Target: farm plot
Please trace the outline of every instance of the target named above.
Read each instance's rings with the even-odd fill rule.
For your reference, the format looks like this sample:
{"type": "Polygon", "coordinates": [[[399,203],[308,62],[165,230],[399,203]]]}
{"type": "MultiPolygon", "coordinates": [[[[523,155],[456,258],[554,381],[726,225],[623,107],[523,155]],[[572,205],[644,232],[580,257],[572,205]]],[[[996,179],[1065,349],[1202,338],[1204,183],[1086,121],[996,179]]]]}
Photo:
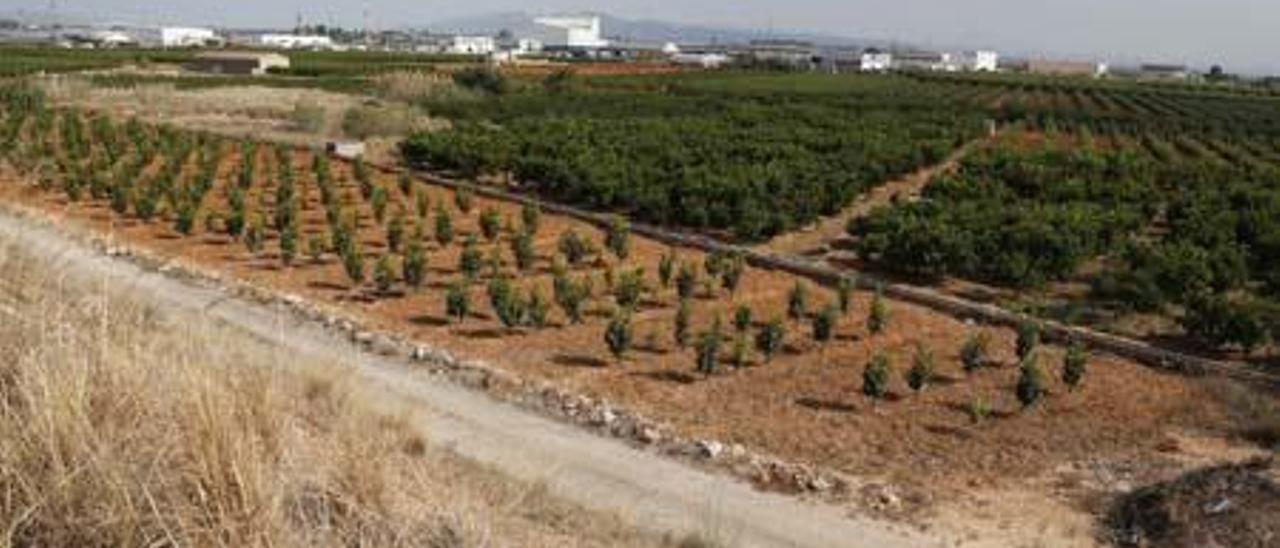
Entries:
{"type": "Polygon", "coordinates": [[[916,494],[905,504],[916,509],[981,485],[995,487],[1040,476],[1057,465],[1091,459],[1136,459],[1159,471],[1162,460],[1154,448],[1166,436],[1181,432],[1226,434],[1231,426],[1212,392],[1198,381],[1156,372],[1123,360],[1038,345],[1032,325],[1020,332],[979,326],[868,292],[812,286],[790,275],[747,267],[737,258],[672,248],[630,235],[623,220],[603,231],[579,222],[431,186],[356,164],[335,163],[302,151],[45,108],[38,94],[8,89],[0,131],[8,167],[3,195],[158,251],[314,299],[348,306],[384,328],[644,412],[692,436],[726,440],[820,466],[893,482],[916,494]]]}
{"type": "Polygon", "coordinates": [[[1142,135],[1140,143],[1110,150],[1055,140],[1027,146],[1019,137],[1008,138],[964,159],[956,172],[935,178],[919,202],[885,207],[849,226],[861,258],[880,268],[936,280],[951,276],[1025,290],[1073,284],[1083,287],[1060,293],[1077,311],[1092,308],[1106,313],[1100,318],[1076,318],[1093,322],[1137,313],[1173,317],[1187,336],[1207,350],[1235,350],[1236,357],[1246,357],[1280,335],[1280,303],[1275,274],[1280,267],[1280,199],[1277,166],[1253,151],[1266,149],[1258,137],[1179,136],[1174,146],[1158,135],[1142,135]]]}
{"type": "Polygon", "coordinates": [[[604,77],[526,87],[513,92],[463,100],[440,99],[427,102],[429,111],[454,121],[450,130],[421,133],[406,141],[401,152],[410,163],[472,176],[499,176],[545,197],[603,211],[618,212],[649,223],[703,230],[748,241],[770,237],[835,213],[867,189],[942,161],[949,153],[982,132],[982,117],[971,109],[955,108],[958,100],[934,86],[922,86],[905,79],[837,78],[810,75],[690,74],[665,76],[604,77]]]}

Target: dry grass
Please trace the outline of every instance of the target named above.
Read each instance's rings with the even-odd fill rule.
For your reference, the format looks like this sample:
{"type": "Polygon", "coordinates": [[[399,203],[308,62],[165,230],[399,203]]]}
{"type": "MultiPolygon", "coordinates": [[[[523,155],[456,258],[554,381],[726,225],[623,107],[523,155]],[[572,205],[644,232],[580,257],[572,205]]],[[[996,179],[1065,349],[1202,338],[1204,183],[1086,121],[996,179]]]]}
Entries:
{"type": "Polygon", "coordinates": [[[1226,380],[1215,380],[1209,383],[1210,392],[1226,409],[1232,421],[1236,434],[1265,448],[1280,449],[1280,401],[1277,397],[1277,390],[1272,387],[1249,386],[1239,383],[1226,380]]]}
{"type": "Polygon", "coordinates": [[[586,512],[549,497],[537,486],[521,485],[429,445],[414,429],[411,415],[375,413],[358,385],[333,365],[289,363],[277,350],[238,333],[191,318],[174,318],[101,287],[74,287],[50,263],[33,260],[13,244],[0,242],[0,519],[0,546],[140,546],[144,545],[427,546],[605,546],[647,544],[616,519],[586,512]]]}
{"type": "Polygon", "coordinates": [[[302,145],[318,145],[327,138],[341,136],[343,115],[349,109],[360,104],[360,97],[311,89],[291,89],[256,86],[237,86],[203,89],[179,90],[173,84],[152,83],[120,88],[96,87],[86,79],[72,76],[41,79],[42,87],[52,100],[60,104],[109,112],[121,119],[135,116],[151,122],[169,124],[190,129],[215,132],[236,137],[251,136],[302,145]],[[324,114],[304,128],[297,124],[295,106],[300,104],[310,105],[324,114]]]}
{"type": "Polygon", "coordinates": [[[380,94],[387,99],[411,103],[428,100],[477,100],[481,97],[474,92],[457,86],[449,75],[445,74],[416,71],[402,71],[385,74],[375,78],[380,94]]]}

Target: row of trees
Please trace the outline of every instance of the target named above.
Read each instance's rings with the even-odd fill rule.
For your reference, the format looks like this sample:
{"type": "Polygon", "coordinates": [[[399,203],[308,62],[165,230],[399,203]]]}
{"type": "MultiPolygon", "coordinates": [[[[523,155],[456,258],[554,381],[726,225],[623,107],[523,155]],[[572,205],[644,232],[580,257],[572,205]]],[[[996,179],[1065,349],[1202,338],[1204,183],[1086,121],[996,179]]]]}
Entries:
{"type": "Polygon", "coordinates": [[[1082,262],[1110,250],[1147,222],[1155,212],[1157,194],[1149,163],[1132,154],[1077,151],[1038,150],[1031,153],[997,147],[978,152],[965,159],[955,173],[944,175],[929,184],[921,201],[881,208],[850,223],[849,232],[858,238],[860,254],[888,268],[913,275],[932,277],[958,276],[1020,287],[1033,287],[1074,276],[1082,262]]]}
{"type": "MultiPolygon", "coordinates": [[[[32,150],[52,149],[63,172],[58,188],[70,195],[78,183],[65,172],[75,169],[79,155],[88,163],[129,164],[144,182],[127,189],[130,196],[154,193],[162,198],[181,235],[195,231],[195,216],[183,212],[206,210],[204,227],[239,240],[254,254],[261,253],[271,231],[277,235],[281,261],[289,267],[298,253],[307,185],[313,180],[330,227],[328,242],[313,236],[306,247],[315,260],[328,252],[337,254],[354,285],[363,285],[367,276],[359,229],[359,204],[369,203],[374,223],[385,230],[387,250],[376,258],[371,277],[378,294],[388,296],[399,283],[416,292],[424,286],[428,259],[426,227],[434,214],[434,240],[441,248],[454,243],[453,215],[475,216],[479,230],[465,238],[458,260],[459,277],[445,291],[445,313],[460,322],[473,315],[472,289],[487,269],[486,293],[494,317],[508,329],[544,329],[550,326],[551,307],[558,307],[569,324],[583,323],[586,304],[602,300],[615,310],[601,337],[607,349],[621,361],[636,343],[631,318],[644,301],[661,303],[663,290],[678,298],[670,335],[678,348],[692,348],[696,370],[709,376],[718,372],[726,361],[734,367],[747,367],[757,352],[767,364],[786,347],[789,333],[807,329],[814,343],[824,348],[834,339],[836,328],[853,310],[853,283],[840,283],[830,304],[813,309],[808,285],[798,281],[786,298],[785,315],[760,322],[751,306],[735,306],[728,329],[718,315],[704,331],[691,333],[693,299],[735,298],[747,267],[743,256],[733,253],[709,254],[701,264],[681,260],[673,251],[662,257],[654,279],[642,269],[625,266],[632,255],[631,226],[620,216],[610,223],[599,243],[570,228],[559,236],[552,265],[553,287],[549,298],[536,283],[522,289],[515,281],[520,272],[530,272],[538,258],[532,244],[541,224],[541,212],[534,203],[522,209],[518,224],[488,207],[477,212],[469,191],[456,192],[452,204],[431,201],[411,179],[399,181],[400,200],[388,206],[390,188],[378,181],[363,163],[353,166],[354,186],[339,184],[326,157],[317,156],[311,166],[312,177],[299,177],[292,150],[154,130],[134,125],[114,126],[106,119],[84,119],[65,114],[54,119],[32,150]],[[229,151],[238,151],[239,160],[222,190],[226,209],[201,208],[219,178],[219,160],[229,151]],[[590,271],[575,276],[577,266],[604,265],[598,281],[590,271]]],[[[1033,354],[1039,335],[1020,333],[1018,350],[1025,367],[1018,395],[1029,406],[1044,392],[1033,354]]],[[[864,392],[873,399],[886,396],[893,366],[890,358],[878,353],[864,371],[864,392]]],[[[921,347],[903,376],[911,390],[922,390],[934,380],[933,354],[921,347]]],[[[873,335],[887,330],[891,316],[887,301],[877,291],[866,311],[866,330],[873,335]]],[[[963,351],[965,370],[974,371],[986,366],[987,339],[975,336],[963,351]]],[[[1064,381],[1073,386],[1083,377],[1084,359],[1073,349],[1064,365],[1064,381]]],[[[123,213],[147,222],[147,206],[131,200],[123,213]]],[[[116,190],[113,182],[98,199],[109,199],[116,190]]]]}
{"type": "Polygon", "coordinates": [[[704,229],[727,229],[741,239],[752,240],[776,234],[837,211],[871,186],[941,160],[951,150],[977,133],[979,120],[940,107],[899,108],[886,90],[877,91],[883,102],[853,100],[841,90],[808,93],[796,99],[782,89],[764,88],[751,95],[685,87],[678,89],[576,89],[555,94],[534,90],[486,99],[489,110],[454,109],[458,119],[451,130],[422,133],[406,141],[401,149],[408,161],[465,175],[505,174],[548,197],[600,210],[620,212],[647,222],[704,229]]]}
{"type": "Polygon", "coordinates": [[[1253,350],[1280,336],[1280,208],[1280,170],[1254,161],[1223,162],[1222,155],[1252,158],[1241,143],[1221,143],[1192,151],[1170,147],[1176,161],[1165,161],[1151,154],[1153,140],[1141,139],[1133,150],[1061,150],[1051,147],[1026,149],[1005,145],[973,154],[956,171],[933,180],[920,201],[884,207],[849,225],[862,256],[892,270],[924,277],[957,276],[1022,288],[1081,277],[1084,263],[1105,257],[1104,267],[1087,278],[1093,285],[1089,300],[1121,312],[1165,313],[1180,319],[1186,333],[1212,346],[1253,350]]]}

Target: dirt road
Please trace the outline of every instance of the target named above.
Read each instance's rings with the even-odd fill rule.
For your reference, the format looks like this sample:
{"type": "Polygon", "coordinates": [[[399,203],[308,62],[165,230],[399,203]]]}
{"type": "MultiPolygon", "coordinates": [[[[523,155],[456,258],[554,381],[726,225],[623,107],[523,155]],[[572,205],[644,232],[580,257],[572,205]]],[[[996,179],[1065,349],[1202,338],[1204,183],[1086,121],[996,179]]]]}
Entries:
{"type": "Polygon", "coordinates": [[[134,292],[174,314],[222,322],[279,346],[282,354],[295,360],[340,358],[350,365],[358,380],[387,395],[388,402],[409,403],[416,412],[415,423],[436,446],[450,447],[462,456],[490,465],[513,477],[543,483],[555,495],[590,508],[616,512],[647,530],[681,536],[694,533],[726,546],[927,546],[941,543],[899,526],[848,516],[837,508],[812,504],[790,497],[759,492],[746,484],[684,465],[497,402],[484,395],[423,374],[403,362],[364,353],[316,325],[300,322],[283,310],[228,297],[222,291],[182,281],[101,254],[54,229],[32,223],[0,208],[0,238],[14,239],[61,261],[69,283],[91,283],[134,292]]]}

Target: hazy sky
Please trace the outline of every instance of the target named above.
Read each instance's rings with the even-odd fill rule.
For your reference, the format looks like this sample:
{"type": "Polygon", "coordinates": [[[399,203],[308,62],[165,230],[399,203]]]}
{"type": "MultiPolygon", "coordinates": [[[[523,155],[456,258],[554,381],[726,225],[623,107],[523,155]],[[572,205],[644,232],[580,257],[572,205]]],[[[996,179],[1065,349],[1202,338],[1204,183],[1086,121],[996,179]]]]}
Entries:
{"type": "Polygon", "coordinates": [[[644,18],[737,27],[811,30],[851,37],[901,41],[924,45],[990,47],[1027,53],[1055,53],[1188,63],[1203,66],[1221,62],[1230,70],[1280,72],[1280,0],[738,0],[731,2],[704,0],[645,0],[641,2],[614,0],[473,0],[465,2],[387,0],[0,0],[0,11],[45,10],[54,1],[65,11],[100,15],[117,14],[132,21],[270,26],[290,26],[299,10],[311,20],[359,26],[366,3],[380,28],[422,25],[436,20],[501,11],[598,11],[629,18],[644,18]]]}

